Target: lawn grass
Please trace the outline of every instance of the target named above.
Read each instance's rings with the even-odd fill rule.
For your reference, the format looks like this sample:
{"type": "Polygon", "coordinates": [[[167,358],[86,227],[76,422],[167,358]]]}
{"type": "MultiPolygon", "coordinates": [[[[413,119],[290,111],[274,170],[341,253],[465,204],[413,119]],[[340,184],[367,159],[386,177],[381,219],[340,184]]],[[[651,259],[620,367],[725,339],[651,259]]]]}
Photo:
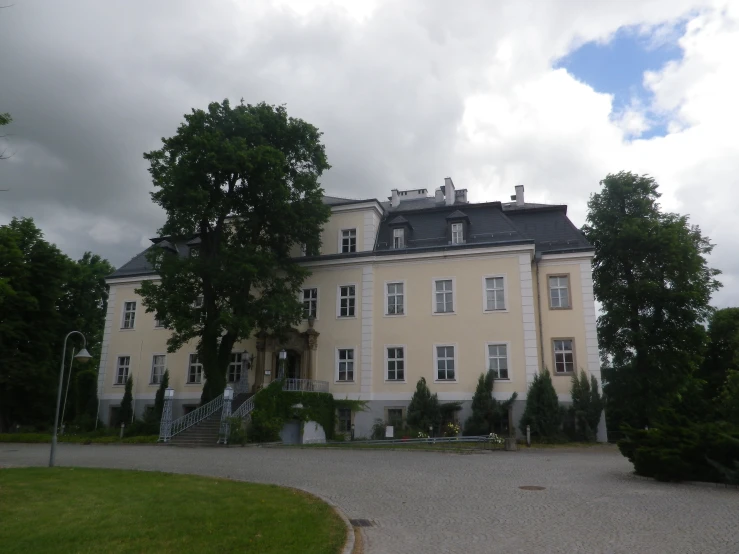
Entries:
{"type": "Polygon", "coordinates": [[[413,450],[430,451],[436,452],[441,451],[464,452],[469,453],[496,450],[504,450],[502,445],[483,443],[452,442],[434,443],[387,443],[389,444],[376,443],[364,444],[360,442],[346,441],[348,442],[328,443],[324,444],[320,443],[290,446],[292,448],[326,448],[349,449],[413,450]]]}
{"type": "MultiPolygon", "coordinates": [[[[69,435],[58,435],[58,442],[63,443],[96,444],[112,444],[116,443],[129,444],[145,444],[156,443],[158,440],[158,435],[149,435],[126,437],[122,439],[117,435],[91,436],[69,435]]],[[[0,443],[51,443],[51,435],[42,433],[11,433],[9,434],[0,434],[0,443]]]]}
{"type": "Polygon", "coordinates": [[[0,470],[0,549],[4,554],[60,552],[89,553],[220,553],[227,552],[331,554],[341,551],[346,537],[346,525],[332,508],[318,499],[300,491],[280,487],[193,476],[151,472],[70,468],[15,468],[0,470]]]}

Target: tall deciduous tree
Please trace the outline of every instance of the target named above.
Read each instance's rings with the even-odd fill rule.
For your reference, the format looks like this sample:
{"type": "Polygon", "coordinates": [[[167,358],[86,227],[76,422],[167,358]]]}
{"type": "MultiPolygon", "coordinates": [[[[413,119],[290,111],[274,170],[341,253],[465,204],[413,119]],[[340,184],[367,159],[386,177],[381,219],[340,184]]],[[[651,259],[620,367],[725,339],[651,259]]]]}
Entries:
{"type": "MultiPolygon", "coordinates": [[[[32,219],[14,219],[8,224],[0,227],[0,430],[14,423],[25,424],[48,423],[52,418],[63,339],[70,330],[81,330],[87,338],[87,348],[93,353],[99,355],[101,336],[106,311],[107,293],[104,277],[114,269],[108,262],[88,253],[78,262],[74,262],[45,240],[41,231],[35,225],[32,219]]],[[[68,411],[71,417],[78,405],[89,405],[88,399],[75,399],[78,387],[71,387],[68,411]]],[[[86,368],[76,364],[75,372],[86,368]]]]}
{"type": "MultiPolygon", "coordinates": [[[[12,121],[10,114],[6,113],[0,113],[0,127],[4,126],[8,124],[12,121]]],[[[0,160],[9,158],[5,153],[4,149],[0,151],[0,160]]],[[[1,139],[3,135],[0,135],[1,139]]]]}
{"type": "Polygon", "coordinates": [[[602,190],[592,195],[588,205],[589,211],[583,231],[595,249],[593,275],[595,296],[601,303],[603,312],[598,321],[599,342],[608,370],[604,372],[608,409],[619,411],[621,422],[637,427],[648,426],[658,411],[686,387],[690,376],[701,360],[705,332],[701,324],[710,314],[709,300],[712,292],[720,286],[715,277],[719,272],[708,267],[706,257],[713,247],[697,226],[690,225],[686,216],[660,212],[658,186],[651,177],[621,172],[609,175],[601,182],[602,190]]]}
{"type": "Polygon", "coordinates": [[[233,344],[259,330],[281,334],[300,320],[302,307],[297,298],[300,287],[309,272],[292,261],[290,253],[295,245],[305,245],[310,253],[320,247],[320,232],[329,215],[318,179],[329,167],[318,129],[302,120],[288,117],[285,108],[264,104],[231,106],[228,101],[210,104],[207,111],[193,109],[172,138],[163,139],[163,148],[145,154],[156,190],[151,198],[166,211],[167,219],[159,233],[170,242],[193,241],[198,245],[187,258],[164,248],[152,247],[148,256],[160,280],[144,282],[139,292],[148,310],[173,331],[167,347],[172,352],[194,338],[205,375],[202,402],[222,394],[233,344]]]}
{"type": "Polygon", "coordinates": [[[730,371],[739,371],[739,308],[723,308],[712,314],[708,327],[708,344],[706,354],[698,375],[706,382],[705,393],[709,399],[714,399],[723,386],[730,371]]]}

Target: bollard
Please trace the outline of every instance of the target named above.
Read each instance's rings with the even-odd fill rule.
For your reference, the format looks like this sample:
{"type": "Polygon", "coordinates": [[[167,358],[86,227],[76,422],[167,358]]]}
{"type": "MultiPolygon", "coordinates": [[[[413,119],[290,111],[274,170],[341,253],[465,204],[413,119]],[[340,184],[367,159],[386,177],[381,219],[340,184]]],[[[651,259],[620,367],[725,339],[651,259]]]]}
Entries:
{"type": "Polygon", "coordinates": [[[526,438],[527,446],[530,447],[531,445],[530,426],[531,425],[527,425],[526,428],[526,438]]]}
{"type": "Polygon", "coordinates": [[[123,422],[121,423],[120,438],[122,439],[124,434],[125,422],[123,422]]]}
{"type": "Polygon", "coordinates": [[[353,422],[351,425],[351,441],[354,441],[355,431],[355,425],[353,422]]]}

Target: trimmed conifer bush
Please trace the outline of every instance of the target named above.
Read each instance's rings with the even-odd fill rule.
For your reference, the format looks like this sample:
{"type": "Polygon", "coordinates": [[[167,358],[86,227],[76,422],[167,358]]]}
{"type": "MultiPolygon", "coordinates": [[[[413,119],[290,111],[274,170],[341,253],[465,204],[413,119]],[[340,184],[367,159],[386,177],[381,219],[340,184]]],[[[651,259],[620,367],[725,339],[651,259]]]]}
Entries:
{"type": "Polygon", "coordinates": [[[487,435],[493,432],[497,432],[500,422],[505,420],[508,416],[509,405],[517,398],[517,393],[513,393],[510,399],[504,402],[499,402],[493,397],[494,373],[490,370],[486,374],[480,374],[472,401],[472,414],[465,423],[464,430],[464,435],[471,436],[487,435]]]}
{"type": "Polygon", "coordinates": [[[526,434],[526,425],[530,426],[531,436],[543,441],[551,441],[560,439],[563,414],[558,401],[557,395],[554,389],[549,371],[545,369],[541,374],[536,375],[528,390],[525,410],[519,425],[522,433],[526,434]]]}
{"type": "Polygon", "coordinates": [[[133,416],[132,405],[133,398],[132,393],[133,379],[130,375],[126,381],[124,394],[121,402],[120,411],[120,421],[126,424],[130,424],[133,416]]]}
{"type": "Polygon", "coordinates": [[[427,432],[431,425],[434,429],[438,429],[441,421],[441,413],[437,393],[432,394],[427,385],[425,378],[421,377],[417,383],[416,388],[408,408],[406,419],[409,427],[427,432]]]}
{"type": "Polygon", "coordinates": [[[573,374],[571,390],[572,404],[568,411],[570,425],[569,434],[571,439],[583,441],[595,441],[603,407],[602,397],[599,392],[597,380],[591,375],[590,382],[582,369],[579,377],[573,374]]]}

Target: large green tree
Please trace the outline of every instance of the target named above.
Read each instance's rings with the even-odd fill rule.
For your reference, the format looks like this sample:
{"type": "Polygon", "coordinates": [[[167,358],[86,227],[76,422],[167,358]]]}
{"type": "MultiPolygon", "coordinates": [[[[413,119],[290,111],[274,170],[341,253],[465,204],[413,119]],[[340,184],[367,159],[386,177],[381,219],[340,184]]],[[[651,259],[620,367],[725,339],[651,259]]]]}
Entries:
{"type": "MultiPolygon", "coordinates": [[[[108,262],[88,253],[78,262],[73,261],[44,239],[42,232],[31,219],[14,219],[8,224],[0,227],[0,428],[6,429],[12,424],[47,424],[52,420],[63,339],[70,330],[80,330],[86,335],[89,350],[99,355],[101,336],[106,311],[107,293],[104,278],[113,269],[108,262]]],[[[67,413],[73,414],[79,404],[89,404],[86,399],[75,398],[78,387],[71,387],[67,413]]],[[[67,353],[70,357],[74,341],[70,341],[67,353]]],[[[75,371],[86,368],[75,366],[75,371]]],[[[87,369],[96,365],[92,362],[87,369]]]]}
{"type": "Polygon", "coordinates": [[[601,191],[592,195],[588,203],[589,211],[583,232],[595,249],[593,273],[595,298],[602,304],[602,314],[597,321],[599,342],[606,369],[604,374],[607,409],[619,414],[614,424],[626,423],[639,428],[649,425],[660,409],[686,389],[692,374],[701,361],[705,337],[702,322],[710,315],[709,301],[712,293],[720,286],[715,277],[719,272],[708,267],[706,257],[713,247],[697,226],[690,225],[687,216],[662,212],[657,200],[660,196],[657,183],[650,177],[627,172],[608,175],[601,183],[601,191]]]}
{"type": "MultiPolygon", "coordinates": [[[[8,124],[12,121],[10,114],[6,113],[0,113],[0,127],[4,126],[8,124]]],[[[4,149],[0,151],[0,160],[9,158],[5,153],[4,149]]],[[[4,137],[0,134],[0,138],[4,137]]]]}
{"type": "Polygon", "coordinates": [[[209,104],[207,111],[193,109],[172,138],[163,139],[163,148],[145,154],[156,189],[151,198],[166,211],[166,221],[159,233],[165,240],[147,254],[160,280],[143,282],[140,292],[148,311],[153,312],[172,332],[167,348],[172,352],[194,338],[205,375],[202,402],[220,395],[225,387],[226,372],[233,345],[258,330],[280,334],[300,320],[302,308],[297,294],[309,271],[293,262],[290,251],[298,244],[315,253],[320,245],[320,232],[329,215],[318,179],[329,167],[318,129],[304,121],[288,117],[285,108],[265,104],[232,106],[226,101],[209,104]],[[189,256],[178,255],[186,241],[193,247],[189,256]]]}
{"type": "Polygon", "coordinates": [[[698,373],[699,377],[705,381],[705,392],[708,399],[714,399],[723,386],[730,371],[739,371],[739,308],[724,308],[713,313],[708,324],[708,343],[705,357],[698,373]]]}

